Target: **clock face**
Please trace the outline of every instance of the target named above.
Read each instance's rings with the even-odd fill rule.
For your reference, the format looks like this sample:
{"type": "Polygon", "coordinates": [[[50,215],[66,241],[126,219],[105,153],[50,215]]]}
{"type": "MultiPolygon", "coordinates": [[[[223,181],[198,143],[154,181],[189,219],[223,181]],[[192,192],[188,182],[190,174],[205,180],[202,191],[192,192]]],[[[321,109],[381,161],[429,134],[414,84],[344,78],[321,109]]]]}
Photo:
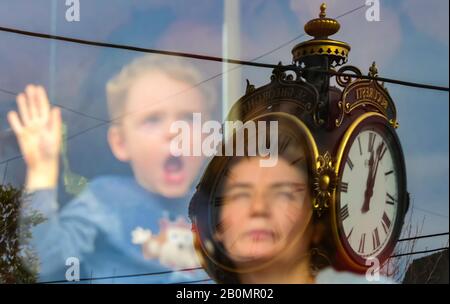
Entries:
{"type": "Polygon", "coordinates": [[[399,161],[397,141],[395,141],[393,134],[386,128],[373,128],[364,128],[355,135],[341,166],[343,166],[337,207],[338,221],[340,225],[340,237],[349,254],[360,261],[371,257],[378,257],[388,250],[392,237],[397,234],[397,220],[400,212],[399,204],[402,200],[403,182],[402,178],[404,169],[399,161]]]}

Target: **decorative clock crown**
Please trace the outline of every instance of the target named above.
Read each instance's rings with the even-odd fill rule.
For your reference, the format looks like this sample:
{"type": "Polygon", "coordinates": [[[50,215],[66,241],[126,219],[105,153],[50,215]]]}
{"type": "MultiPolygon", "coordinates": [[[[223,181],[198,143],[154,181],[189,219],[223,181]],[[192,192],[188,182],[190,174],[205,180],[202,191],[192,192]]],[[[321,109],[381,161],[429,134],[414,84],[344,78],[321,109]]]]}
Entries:
{"type": "Polygon", "coordinates": [[[348,55],[350,50],[350,46],[347,43],[327,38],[337,33],[340,29],[340,25],[337,20],[326,17],[326,5],[323,3],[320,8],[319,18],[313,19],[306,23],[304,27],[306,33],[315,38],[298,44],[292,49],[293,61],[300,64],[305,63],[307,66],[307,58],[313,56],[328,56],[331,66],[335,67],[346,63],[348,59],[348,55]]]}

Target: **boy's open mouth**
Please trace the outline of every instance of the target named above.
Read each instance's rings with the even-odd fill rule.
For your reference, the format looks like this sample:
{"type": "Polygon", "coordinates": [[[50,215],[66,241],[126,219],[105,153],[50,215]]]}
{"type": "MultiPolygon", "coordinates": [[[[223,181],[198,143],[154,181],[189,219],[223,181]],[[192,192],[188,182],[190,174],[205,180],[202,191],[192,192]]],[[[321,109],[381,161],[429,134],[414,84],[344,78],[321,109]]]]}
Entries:
{"type": "Polygon", "coordinates": [[[185,177],[184,167],[184,163],[181,157],[169,156],[164,163],[164,178],[167,183],[174,184],[178,184],[184,181],[185,177]]]}

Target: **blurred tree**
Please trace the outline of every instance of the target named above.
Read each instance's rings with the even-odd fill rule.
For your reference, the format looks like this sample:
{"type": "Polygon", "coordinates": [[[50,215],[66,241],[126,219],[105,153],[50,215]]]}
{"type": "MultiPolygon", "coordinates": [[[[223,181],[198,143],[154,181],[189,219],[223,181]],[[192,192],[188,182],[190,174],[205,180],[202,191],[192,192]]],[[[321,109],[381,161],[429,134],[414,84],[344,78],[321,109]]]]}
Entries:
{"type": "Polygon", "coordinates": [[[36,283],[39,264],[37,256],[30,245],[31,233],[31,228],[36,225],[44,221],[44,219],[38,212],[31,210],[27,203],[26,197],[22,190],[9,185],[0,185],[0,283],[14,284],[19,283],[36,283]]]}
{"type": "Polygon", "coordinates": [[[416,259],[410,264],[406,273],[403,283],[406,284],[449,284],[449,253],[448,249],[439,252],[416,259]]]}

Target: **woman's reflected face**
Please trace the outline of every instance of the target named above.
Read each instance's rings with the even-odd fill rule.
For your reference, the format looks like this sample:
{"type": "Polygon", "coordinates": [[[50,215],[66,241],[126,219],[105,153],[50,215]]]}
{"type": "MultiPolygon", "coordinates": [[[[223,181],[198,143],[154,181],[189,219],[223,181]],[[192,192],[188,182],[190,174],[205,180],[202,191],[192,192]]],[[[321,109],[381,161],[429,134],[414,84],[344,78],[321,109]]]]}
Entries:
{"type": "MultiPolygon", "coordinates": [[[[280,254],[294,239],[310,219],[312,211],[309,203],[308,184],[308,175],[306,170],[300,170],[298,164],[292,165],[280,157],[276,165],[272,167],[260,167],[260,157],[248,157],[241,160],[232,167],[228,173],[225,181],[223,194],[221,198],[222,206],[216,233],[217,239],[222,243],[230,258],[235,262],[244,262],[269,260],[280,254]]],[[[296,246],[299,251],[303,249],[296,246]]]]}

